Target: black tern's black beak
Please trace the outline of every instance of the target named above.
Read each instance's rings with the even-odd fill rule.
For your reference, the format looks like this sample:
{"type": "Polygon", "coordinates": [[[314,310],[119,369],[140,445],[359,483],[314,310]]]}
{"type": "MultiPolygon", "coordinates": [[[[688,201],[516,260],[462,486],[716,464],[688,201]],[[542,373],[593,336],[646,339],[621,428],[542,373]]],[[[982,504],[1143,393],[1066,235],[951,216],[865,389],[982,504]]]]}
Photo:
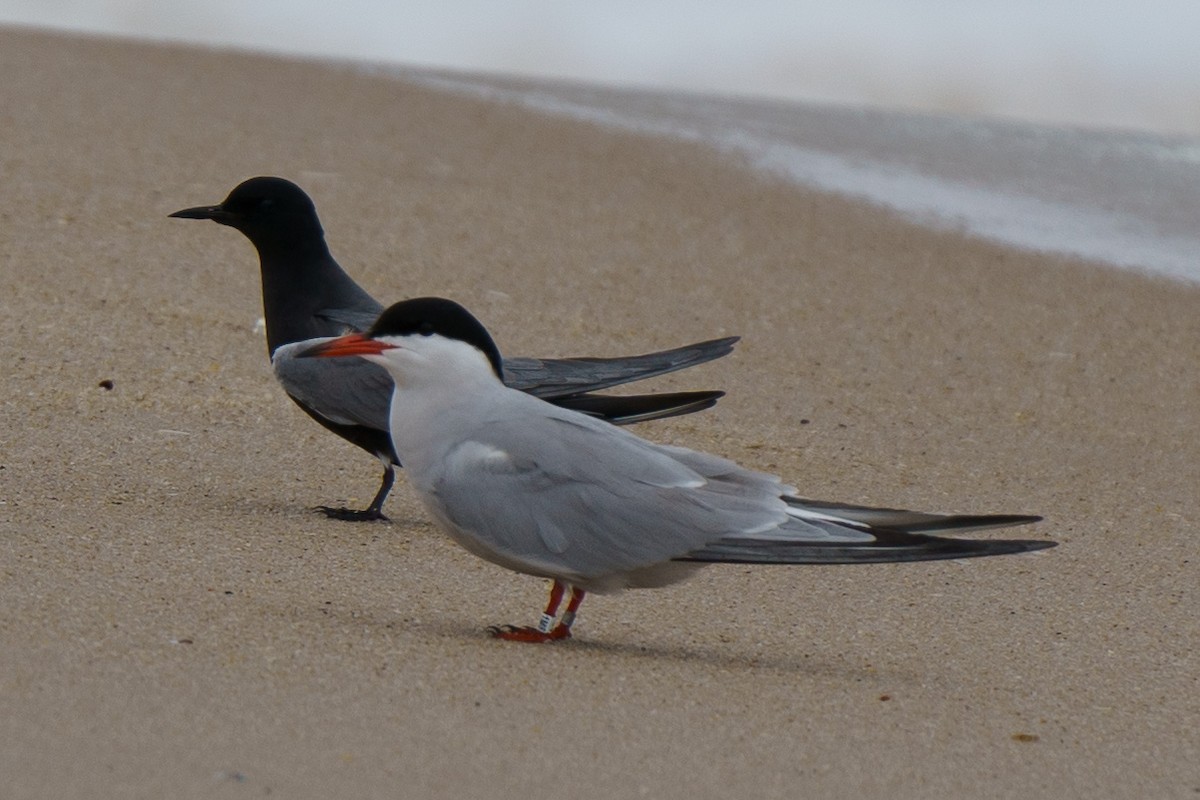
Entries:
{"type": "Polygon", "coordinates": [[[197,219],[209,219],[224,224],[229,224],[233,216],[220,205],[215,206],[203,206],[184,209],[170,214],[168,216],[174,218],[197,219]]]}

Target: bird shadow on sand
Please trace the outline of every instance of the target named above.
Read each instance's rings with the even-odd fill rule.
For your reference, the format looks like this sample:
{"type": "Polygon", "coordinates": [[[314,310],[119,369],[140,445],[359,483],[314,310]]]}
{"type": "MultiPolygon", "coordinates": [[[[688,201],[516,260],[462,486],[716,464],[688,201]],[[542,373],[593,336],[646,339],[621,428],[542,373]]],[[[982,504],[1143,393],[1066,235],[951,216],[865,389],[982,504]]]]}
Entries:
{"type": "Polygon", "coordinates": [[[920,676],[888,668],[881,668],[870,662],[843,653],[799,652],[792,640],[781,638],[778,651],[766,651],[759,645],[754,653],[739,652],[736,641],[705,643],[671,643],[590,638],[585,634],[578,634],[573,639],[542,644],[532,644],[502,641],[492,637],[484,626],[444,618],[408,619],[374,619],[371,613],[356,612],[356,622],[387,627],[392,636],[398,630],[406,629],[418,638],[429,637],[452,643],[458,646],[479,649],[479,661],[489,654],[533,655],[559,666],[572,659],[602,659],[623,662],[635,668],[648,662],[679,665],[698,665],[715,671],[757,673],[770,672],[854,681],[915,680],[920,676]]]}

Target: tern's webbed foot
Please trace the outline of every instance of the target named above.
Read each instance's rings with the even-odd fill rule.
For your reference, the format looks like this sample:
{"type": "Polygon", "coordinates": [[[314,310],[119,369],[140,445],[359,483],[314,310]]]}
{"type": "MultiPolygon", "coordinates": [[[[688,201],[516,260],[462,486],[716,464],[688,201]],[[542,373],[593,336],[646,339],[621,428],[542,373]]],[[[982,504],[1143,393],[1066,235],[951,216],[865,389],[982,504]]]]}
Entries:
{"type": "Polygon", "coordinates": [[[537,628],[528,626],[521,627],[509,625],[488,627],[488,632],[495,638],[503,640],[530,643],[544,643],[571,638],[571,632],[569,627],[560,623],[549,631],[542,631],[537,628]]]}
{"type": "Polygon", "coordinates": [[[370,508],[358,510],[341,507],[317,506],[311,510],[325,514],[330,519],[354,522],[360,522],[379,521],[390,522],[389,518],[376,508],[370,508]]]}

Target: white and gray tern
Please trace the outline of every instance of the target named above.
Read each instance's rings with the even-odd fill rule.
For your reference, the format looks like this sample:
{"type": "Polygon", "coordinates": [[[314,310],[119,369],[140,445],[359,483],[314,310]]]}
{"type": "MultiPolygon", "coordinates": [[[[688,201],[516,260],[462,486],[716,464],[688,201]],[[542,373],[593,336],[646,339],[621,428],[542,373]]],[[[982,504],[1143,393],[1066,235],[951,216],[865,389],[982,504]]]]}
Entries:
{"type": "Polygon", "coordinates": [[[396,304],[383,313],[366,334],[355,333],[307,347],[299,357],[359,356],[382,367],[395,384],[390,411],[390,429],[395,451],[426,508],[451,537],[473,554],[512,570],[553,580],[551,597],[538,626],[493,628],[499,638],[535,642],[568,638],[584,593],[661,586],[680,580],[707,563],[828,564],[915,561],[1022,553],[1052,546],[1049,540],[974,540],[932,535],[1032,523],[1041,518],[1027,515],[941,515],[807,500],[774,476],[745,469],[728,460],[688,449],[655,444],[597,419],[505,386],[501,356],[486,329],[461,305],[439,298],[418,298],[396,304]],[[568,606],[559,618],[559,604],[569,594],[568,606]]]}

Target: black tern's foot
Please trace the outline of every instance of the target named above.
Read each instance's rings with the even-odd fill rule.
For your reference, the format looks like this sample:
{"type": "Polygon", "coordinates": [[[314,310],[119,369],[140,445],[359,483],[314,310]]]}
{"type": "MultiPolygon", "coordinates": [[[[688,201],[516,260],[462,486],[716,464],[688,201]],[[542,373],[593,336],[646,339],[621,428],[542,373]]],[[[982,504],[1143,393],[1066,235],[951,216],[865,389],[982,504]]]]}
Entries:
{"type": "Polygon", "coordinates": [[[530,643],[543,643],[571,638],[571,632],[569,627],[560,623],[549,631],[543,631],[533,627],[526,626],[520,627],[511,625],[497,626],[491,626],[487,629],[490,635],[498,639],[530,643]]]}
{"type": "Polygon", "coordinates": [[[343,521],[358,522],[383,521],[390,523],[390,519],[379,510],[374,508],[358,510],[342,507],[338,508],[326,506],[317,506],[311,510],[325,514],[329,518],[343,521]]]}

